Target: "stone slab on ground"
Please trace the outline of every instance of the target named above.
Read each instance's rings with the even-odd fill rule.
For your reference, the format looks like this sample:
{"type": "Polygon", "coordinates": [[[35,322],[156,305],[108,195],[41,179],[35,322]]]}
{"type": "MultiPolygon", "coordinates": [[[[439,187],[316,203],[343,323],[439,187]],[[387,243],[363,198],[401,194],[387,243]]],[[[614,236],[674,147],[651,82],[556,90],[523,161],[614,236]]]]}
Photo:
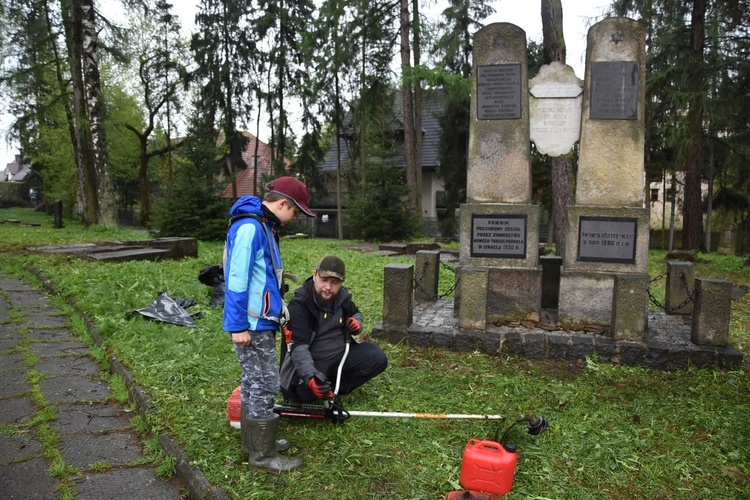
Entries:
{"type": "Polygon", "coordinates": [[[125,469],[116,469],[100,473],[91,473],[74,480],[76,500],[99,500],[107,498],[116,499],[130,498],[135,499],[162,500],[181,500],[182,497],[177,489],[171,484],[158,477],[152,469],[129,467],[125,469]]]}
{"type": "Polygon", "coordinates": [[[61,434],[85,432],[109,432],[128,428],[130,419],[124,415],[121,408],[104,403],[85,404],[73,403],[59,405],[57,418],[52,425],[58,429],[61,434]]]}
{"type": "Polygon", "coordinates": [[[29,399],[25,398],[13,398],[0,401],[0,425],[16,425],[29,422],[36,415],[36,410],[29,399]]]}
{"type": "Polygon", "coordinates": [[[41,456],[43,452],[43,448],[35,430],[31,429],[9,435],[0,435],[0,464],[7,464],[32,458],[41,456]]]}
{"type": "Polygon", "coordinates": [[[3,499],[32,500],[47,500],[60,497],[56,490],[58,482],[47,474],[49,466],[48,461],[42,458],[36,458],[31,460],[15,463],[0,467],[0,482],[3,486],[3,499]]]}
{"type": "Polygon", "coordinates": [[[166,258],[166,256],[169,252],[169,250],[154,248],[136,248],[132,249],[125,249],[116,251],[92,253],[87,255],[89,259],[98,261],[117,262],[121,262],[135,260],[154,260],[166,258]]]}
{"type": "Polygon", "coordinates": [[[49,357],[43,358],[36,364],[35,368],[48,376],[86,376],[93,377],[98,375],[101,369],[92,359],[86,356],[75,356],[71,357],[49,357]]]}
{"type": "Polygon", "coordinates": [[[75,467],[85,469],[91,468],[95,464],[107,464],[111,466],[122,466],[142,459],[142,445],[137,436],[131,433],[87,433],[83,434],[63,434],[60,438],[60,447],[65,463],[75,467]]]}
{"type": "Polygon", "coordinates": [[[80,401],[103,401],[108,397],[110,390],[108,386],[102,382],[88,377],[74,376],[61,376],[56,378],[41,380],[40,385],[41,391],[47,400],[53,403],[68,403],[80,401]]]}

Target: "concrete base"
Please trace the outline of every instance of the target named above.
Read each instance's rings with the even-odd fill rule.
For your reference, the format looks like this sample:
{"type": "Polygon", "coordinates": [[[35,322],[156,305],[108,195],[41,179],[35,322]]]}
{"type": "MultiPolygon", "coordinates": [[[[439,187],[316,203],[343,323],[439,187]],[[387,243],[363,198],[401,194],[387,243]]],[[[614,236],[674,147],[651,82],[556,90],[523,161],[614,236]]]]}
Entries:
{"type": "Polygon", "coordinates": [[[531,313],[541,313],[541,296],[539,292],[542,286],[542,269],[490,269],[488,278],[487,323],[504,324],[511,321],[522,321],[531,313]]]}
{"type": "Polygon", "coordinates": [[[561,276],[558,315],[559,322],[564,328],[571,329],[592,325],[609,326],[611,322],[612,312],[612,303],[614,284],[614,275],[610,274],[578,272],[563,272],[561,276]]]}
{"type": "Polygon", "coordinates": [[[644,334],[642,342],[615,340],[606,336],[578,330],[547,330],[540,328],[515,327],[488,325],[486,331],[458,329],[458,321],[453,314],[453,300],[441,299],[434,302],[416,304],[414,311],[414,323],[408,328],[389,328],[379,324],[372,330],[372,337],[394,343],[406,343],[412,346],[440,348],[457,351],[479,351],[488,355],[509,355],[535,359],[562,359],[572,361],[595,357],[598,362],[632,366],[643,366],[667,371],[687,368],[691,366],[729,370],[742,369],[743,353],[730,346],[698,346],[691,341],[691,321],[687,318],[656,312],[649,312],[648,329],[644,334]]]}

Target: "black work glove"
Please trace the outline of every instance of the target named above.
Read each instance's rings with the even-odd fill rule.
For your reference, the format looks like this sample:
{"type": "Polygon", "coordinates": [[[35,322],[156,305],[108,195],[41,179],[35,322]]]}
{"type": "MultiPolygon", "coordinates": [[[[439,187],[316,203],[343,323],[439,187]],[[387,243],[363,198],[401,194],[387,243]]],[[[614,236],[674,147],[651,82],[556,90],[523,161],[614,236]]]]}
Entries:
{"type": "Polygon", "coordinates": [[[321,372],[316,372],[307,382],[307,386],[315,396],[316,398],[320,399],[324,399],[328,397],[332,390],[330,385],[326,377],[321,372]]]}
{"type": "Polygon", "coordinates": [[[356,335],[360,333],[362,328],[361,324],[357,319],[353,317],[349,317],[346,324],[348,330],[352,335],[356,335]]]}

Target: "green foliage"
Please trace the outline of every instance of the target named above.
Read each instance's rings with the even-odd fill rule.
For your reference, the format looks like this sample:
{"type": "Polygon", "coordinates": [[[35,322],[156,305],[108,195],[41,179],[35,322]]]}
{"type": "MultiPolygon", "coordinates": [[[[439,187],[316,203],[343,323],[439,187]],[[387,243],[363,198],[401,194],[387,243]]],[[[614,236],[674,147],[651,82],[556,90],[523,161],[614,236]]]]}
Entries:
{"type": "Polygon", "coordinates": [[[194,237],[201,240],[224,240],[230,205],[229,201],[219,198],[212,183],[206,183],[191,165],[185,165],[177,171],[174,182],[165,189],[163,197],[156,201],[154,223],[159,230],[161,236],[171,236],[194,237]]]}
{"type": "Polygon", "coordinates": [[[128,94],[122,85],[116,84],[105,88],[106,96],[108,100],[107,111],[107,142],[113,183],[119,195],[120,204],[121,208],[130,207],[138,200],[139,140],[125,125],[130,124],[137,127],[142,126],[144,118],[136,100],[133,96],[128,94]]]}
{"type": "Polygon", "coordinates": [[[415,234],[416,224],[405,197],[408,193],[408,187],[405,182],[403,170],[393,168],[383,165],[368,167],[365,172],[366,178],[366,187],[354,187],[354,193],[350,198],[347,212],[349,217],[350,227],[354,235],[367,241],[382,241],[405,240],[415,234]]]}

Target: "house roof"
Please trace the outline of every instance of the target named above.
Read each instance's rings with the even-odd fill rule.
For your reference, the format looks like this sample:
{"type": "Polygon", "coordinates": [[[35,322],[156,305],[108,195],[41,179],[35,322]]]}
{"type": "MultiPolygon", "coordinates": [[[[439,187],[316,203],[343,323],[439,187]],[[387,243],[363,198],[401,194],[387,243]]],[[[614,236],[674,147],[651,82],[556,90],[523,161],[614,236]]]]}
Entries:
{"type": "Polygon", "coordinates": [[[20,155],[16,155],[13,161],[7,164],[2,177],[2,181],[15,182],[22,182],[30,172],[31,164],[27,161],[22,159],[20,155]]]}
{"type": "MultiPolygon", "coordinates": [[[[243,131],[242,134],[248,138],[248,143],[242,155],[242,159],[248,167],[238,171],[235,177],[237,189],[237,198],[247,195],[253,195],[261,192],[261,188],[270,178],[272,174],[271,155],[272,151],[270,146],[257,138],[247,131],[243,131]],[[258,146],[257,181],[255,177],[254,166],[254,161],[256,142],[258,146]]],[[[224,188],[221,194],[221,198],[234,198],[233,191],[233,184],[231,180],[224,188]]],[[[286,157],[284,163],[288,167],[291,163],[286,157]]]]}
{"type": "MultiPolygon", "coordinates": [[[[424,91],[423,96],[422,132],[423,136],[422,153],[422,171],[436,171],[439,162],[438,158],[441,127],[439,122],[445,108],[444,94],[440,91],[424,91]]],[[[393,96],[392,115],[390,121],[394,131],[403,132],[404,128],[401,93],[396,91],[393,96]]],[[[334,139],[328,152],[318,168],[325,173],[336,171],[337,159],[336,143],[334,139]]],[[[344,171],[349,169],[349,155],[348,144],[347,140],[342,140],[341,167],[344,171]]],[[[404,147],[400,147],[395,157],[391,160],[395,166],[403,167],[406,163],[404,147]]],[[[350,132],[349,128],[352,118],[352,114],[350,110],[346,115],[344,120],[345,134],[350,132]]]]}

